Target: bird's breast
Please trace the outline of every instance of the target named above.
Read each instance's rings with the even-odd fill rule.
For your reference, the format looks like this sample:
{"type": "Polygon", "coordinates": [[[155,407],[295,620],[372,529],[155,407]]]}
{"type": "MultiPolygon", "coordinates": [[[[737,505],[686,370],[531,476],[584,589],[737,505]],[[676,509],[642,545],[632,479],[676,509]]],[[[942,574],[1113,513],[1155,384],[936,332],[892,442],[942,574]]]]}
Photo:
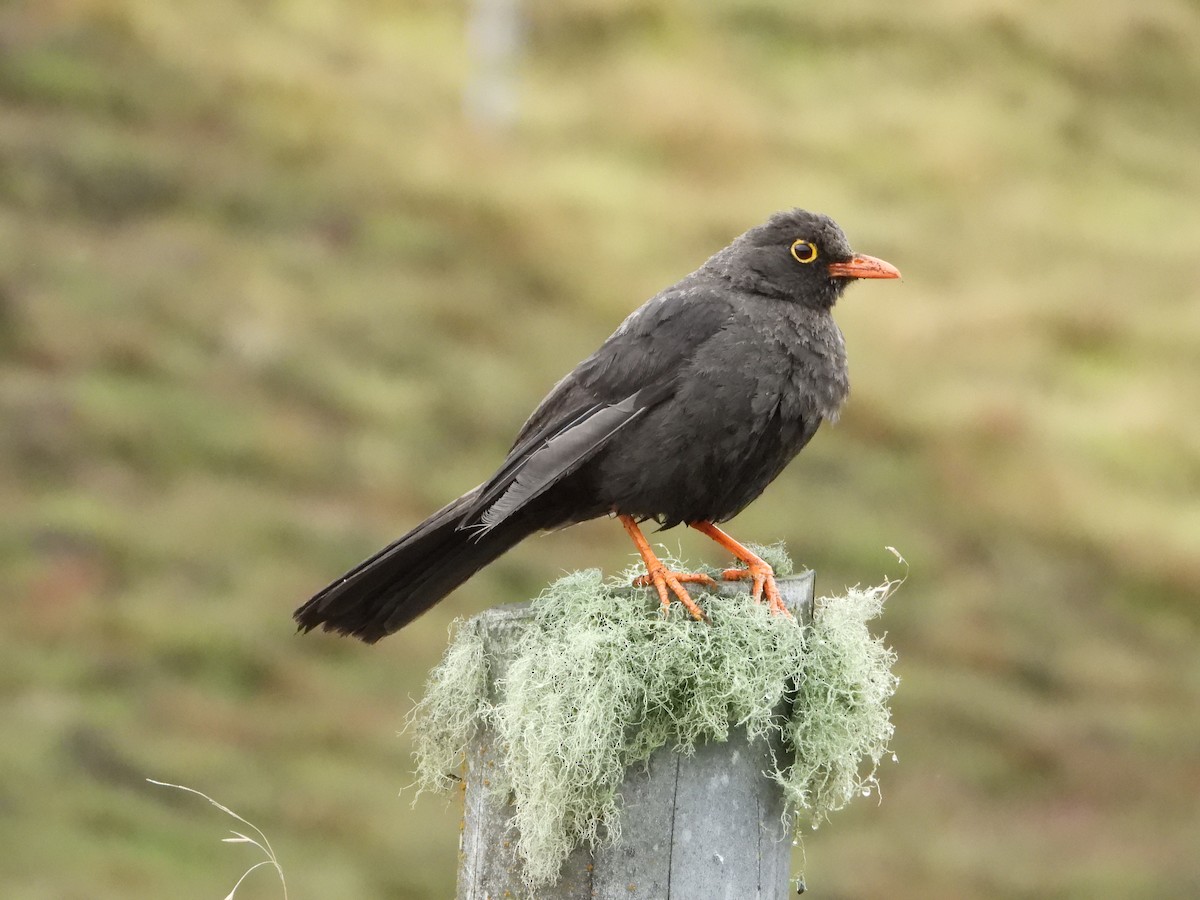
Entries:
{"type": "Polygon", "coordinates": [[[790,305],[776,306],[768,325],[756,329],[759,336],[760,366],[764,393],[777,395],[784,417],[835,419],[849,391],[844,339],[840,330],[829,314],[790,305]]]}

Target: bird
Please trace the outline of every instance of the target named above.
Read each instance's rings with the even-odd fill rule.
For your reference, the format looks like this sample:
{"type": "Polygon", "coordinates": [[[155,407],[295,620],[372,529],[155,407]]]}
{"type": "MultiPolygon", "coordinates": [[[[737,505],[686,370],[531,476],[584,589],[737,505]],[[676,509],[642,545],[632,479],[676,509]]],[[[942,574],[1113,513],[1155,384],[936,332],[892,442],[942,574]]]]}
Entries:
{"type": "Polygon", "coordinates": [[[843,230],[828,216],[797,208],[778,212],[733,240],[694,271],[634,310],[596,350],[557,383],[525,422],[497,472],[313,595],[293,613],[300,632],[321,628],[372,643],[405,627],[477,572],[530,535],[606,516],[616,517],[631,538],[647,570],[634,584],[655,589],[664,615],[675,599],[697,620],[707,619],[686,586],[716,584],[710,575],[673,571],[658,558],[640,527],[650,521],[665,529],[682,524],[710,537],[743,564],[720,573],[723,579],[749,579],[754,602],[766,601],[772,612],[787,615],[770,565],[719,527],[755,500],[812,438],[822,423],[836,419],[849,391],[845,342],[830,312],[852,280],[900,278],[898,268],[880,259],[853,252],[843,230]]]}

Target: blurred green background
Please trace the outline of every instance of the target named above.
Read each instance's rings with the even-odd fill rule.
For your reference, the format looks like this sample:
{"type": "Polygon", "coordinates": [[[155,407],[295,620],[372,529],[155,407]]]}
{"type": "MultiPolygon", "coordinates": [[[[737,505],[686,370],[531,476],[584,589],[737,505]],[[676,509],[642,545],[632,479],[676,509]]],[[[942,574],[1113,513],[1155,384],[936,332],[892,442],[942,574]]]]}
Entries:
{"type": "MultiPolygon", "coordinates": [[[[862,2],[542,0],[523,4],[520,49],[510,69],[512,120],[487,99],[497,71],[464,3],[363,0],[10,0],[0,7],[0,523],[5,615],[0,635],[0,882],[7,897],[54,898],[222,897],[254,855],[218,841],[232,823],[199,799],[144,784],[147,775],[209,791],[267,831],[288,874],[292,898],[442,898],[452,893],[459,813],[454,804],[396,796],[411,779],[408,740],[395,737],[456,616],[532,595],[564,569],[625,567],[633,554],[621,529],[603,520],[525,543],[404,632],[372,648],[323,635],[295,637],[289,614],[313,590],[491,472],[534,402],[633,307],[776,209],[799,205],[834,215],[858,249],[894,261],[906,280],[853,286],[836,311],[849,345],[854,393],[844,413],[731,529],[743,540],[785,540],[826,592],[902,573],[884,545],[903,551],[912,573],[880,624],[900,656],[896,754],[880,773],[884,799],[844,811],[804,841],[813,897],[1170,897],[1200,894],[1200,7],[1184,0],[862,2]]],[[[660,538],[694,559],[720,562],[705,539],[670,531],[660,538]]],[[[238,896],[279,897],[278,885],[260,871],[238,896]]]]}

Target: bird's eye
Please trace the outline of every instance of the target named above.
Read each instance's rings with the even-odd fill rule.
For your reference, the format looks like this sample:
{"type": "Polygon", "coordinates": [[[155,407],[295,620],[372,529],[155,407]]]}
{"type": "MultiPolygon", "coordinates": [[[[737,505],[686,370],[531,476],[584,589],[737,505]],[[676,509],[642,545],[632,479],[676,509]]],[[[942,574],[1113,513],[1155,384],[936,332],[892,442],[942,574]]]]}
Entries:
{"type": "Polygon", "coordinates": [[[803,264],[808,264],[813,262],[817,258],[818,252],[816,246],[811,242],[801,239],[797,239],[791,245],[790,250],[791,254],[796,261],[803,264]]]}

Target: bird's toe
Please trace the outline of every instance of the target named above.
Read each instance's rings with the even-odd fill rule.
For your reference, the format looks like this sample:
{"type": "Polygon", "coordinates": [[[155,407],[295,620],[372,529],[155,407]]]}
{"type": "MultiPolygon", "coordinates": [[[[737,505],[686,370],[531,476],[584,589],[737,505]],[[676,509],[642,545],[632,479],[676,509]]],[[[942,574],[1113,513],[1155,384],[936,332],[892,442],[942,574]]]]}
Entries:
{"type": "Polygon", "coordinates": [[[634,579],[632,583],[636,587],[654,587],[659,596],[661,608],[664,616],[669,615],[672,594],[695,620],[708,622],[709,618],[691,597],[684,585],[685,582],[715,586],[716,582],[710,576],[700,573],[678,573],[670,570],[664,566],[660,566],[634,579]]]}

